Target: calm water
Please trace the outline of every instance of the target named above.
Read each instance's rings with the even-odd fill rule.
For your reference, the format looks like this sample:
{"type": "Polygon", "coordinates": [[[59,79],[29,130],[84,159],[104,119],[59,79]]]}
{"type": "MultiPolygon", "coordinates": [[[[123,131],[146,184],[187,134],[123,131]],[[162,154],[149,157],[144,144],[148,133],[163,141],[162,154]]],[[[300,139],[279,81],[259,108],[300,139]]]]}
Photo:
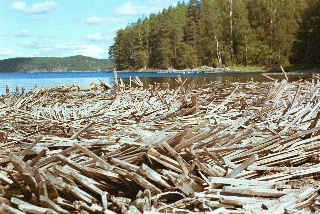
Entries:
{"type": "MultiPolygon", "coordinates": [[[[114,77],[113,73],[105,72],[64,72],[40,73],[34,72],[36,73],[0,73],[0,94],[4,94],[7,85],[9,87],[11,92],[15,92],[16,87],[22,87],[26,89],[26,91],[30,90],[36,87],[46,87],[69,86],[75,84],[85,87],[94,82],[98,82],[101,80],[110,84],[114,84],[114,77]]],[[[155,82],[169,82],[171,86],[175,86],[176,82],[173,77],[181,76],[183,78],[187,78],[187,83],[197,84],[198,85],[205,84],[211,81],[230,81],[245,82],[253,80],[256,81],[270,81],[259,73],[229,73],[201,74],[197,73],[189,74],[145,73],[118,73],[118,78],[122,78],[124,82],[128,82],[130,77],[134,77],[138,76],[144,84],[155,82]]],[[[308,78],[312,75],[289,75],[289,80],[295,80],[308,78]]],[[[284,77],[281,75],[272,75],[272,78],[279,79],[284,77]]]]}

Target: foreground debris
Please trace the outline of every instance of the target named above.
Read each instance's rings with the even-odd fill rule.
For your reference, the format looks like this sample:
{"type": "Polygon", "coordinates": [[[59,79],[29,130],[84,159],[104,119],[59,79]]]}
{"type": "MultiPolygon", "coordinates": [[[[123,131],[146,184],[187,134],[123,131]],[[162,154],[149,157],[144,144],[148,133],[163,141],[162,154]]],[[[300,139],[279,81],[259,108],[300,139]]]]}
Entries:
{"type": "MultiPolygon", "coordinates": [[[[13,95],[1,97],[0,126],[1,149],[0,154],[0,213],[102,213],[106,214],[119,213],[263,213],[319,213],[320,133],[319,119],[320,115],[320,85],[319,81],[289,83],[285,80],[280,82],[253,83],[234,83],[230,85],[215,82],[198,89],[187,88],[182,80],[178,81],[180,85],[177,89],[161,89],[157,86],[146,89],[140,88],[127,88],[120,79],[118,87],[113,89],[102,84],[101,88],[84,91],[74,87],[68,88],[38,89],[21,96],[13,95]]],[[[136,80],[137,85],[143,86],[140,81],[136,80]]]]}

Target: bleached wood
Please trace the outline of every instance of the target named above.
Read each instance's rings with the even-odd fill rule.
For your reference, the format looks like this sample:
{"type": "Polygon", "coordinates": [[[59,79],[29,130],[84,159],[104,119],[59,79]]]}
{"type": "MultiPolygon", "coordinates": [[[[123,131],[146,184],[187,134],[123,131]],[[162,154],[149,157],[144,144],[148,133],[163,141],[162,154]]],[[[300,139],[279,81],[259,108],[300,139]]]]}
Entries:
{"type": "Polygon", "coordinates": [[[239,186],[235,187],[229,186],[225,186],[222,192],[225,193],[236,194],[250,196],[259,197],[263,197],[278,198],[284,195],[294,192],[293,190],[285,190],[281,191],[270,188],[260,188],[262,187],[253,188],[249,186],[243,186],[245,187],[239,186]]]}
{"type": "Polygon", "coordinates": [[[267,181],[254,180],[242,179],[231,178],[213,177],[208,177],[209,180],[211,184],[216,184],[233,185],[243,185],[250,186],[250,185],[254,186],[271,187],[277,184],[277,182],[267,181]]]}
{"type": "Polygon", "coordinates": [[[213,82],[202,88],[189,88],[188,82],[180,77],[178,89],[163,89],[159,86],[142,88],[127,88],[123,80],[118,79],[119,86],[107,92],[103,85],[85,91],[72,87],[45,89],[39,89],[19,97],[9,96],[1,98],[0,107],[1,128],[0,139],[0,162],[2,166],[0,170],[0,205],[26,209],[34,209],[22,201],[19,206],[9,202],[12,198],[20,198],[34,206],[45,208],[48,212],[111,213],[179,213],[214,213],[222,211],[229,213],[293,213],[317,211],[319,162],[320,152],[318,117],[320,103],[318,99],[320,84],[319,80],[312,82],[303,81],[295,82],[282,81],[270,82],[231,83],[227,86],[223,83],[213,82]],[[86,129],[91,123],[95,125],[86,129]]]}
{"type": "Polygon", "coordinates": [[[40,214],[44,214],[49,213],[55,214],[58,213],[54,211],[47,208],[45,208],[37,206],[31,204],[14,197],[10,199],[12,203],[17,205],[19,209],[28,213],[40,214]]]}

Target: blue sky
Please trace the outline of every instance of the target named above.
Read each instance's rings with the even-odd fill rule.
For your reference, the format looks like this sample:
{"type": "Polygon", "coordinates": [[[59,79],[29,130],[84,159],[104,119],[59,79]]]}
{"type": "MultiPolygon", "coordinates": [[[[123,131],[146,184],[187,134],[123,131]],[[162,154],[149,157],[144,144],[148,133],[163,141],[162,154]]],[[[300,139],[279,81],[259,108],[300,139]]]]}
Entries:
{"type": "Polygon", "coordinates": [[[178,0],[0,0],[0,59],[16,57],[50,56],[61,57],[76,55],[84,55],[99,58],[107,58],[108,47],[113,43],[113,39],[117,30],[124,27],[128,24],[136,21],[139,17],[143,17],[147,16],[151,13],[157,13],[163,9],[175,4],[178,0]]]}

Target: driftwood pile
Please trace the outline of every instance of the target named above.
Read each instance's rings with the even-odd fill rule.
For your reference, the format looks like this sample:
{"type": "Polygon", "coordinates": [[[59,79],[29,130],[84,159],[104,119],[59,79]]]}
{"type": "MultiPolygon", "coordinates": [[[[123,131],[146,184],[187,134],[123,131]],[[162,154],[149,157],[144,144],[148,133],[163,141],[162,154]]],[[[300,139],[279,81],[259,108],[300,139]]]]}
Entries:
{"type": "MultiPolygon", "coordinates": [[[[25,95],[10,95],[0,97],[0,213],[18,214],[23,213],[105,213],[208,213],[212,214],[241,213],[268,213],[273,214],[316,213],[320,211],[319,183],[320,163],[320,83],[316,80],[308,82],[294,82],[236,83],[227,86],[222,83],[214,82],[202,88],[188,88],[182,80],[178,80],[180,86],[176,89],[162,88],[155,86],[147,88],[139,87],[129,88],[122,81],[113,90],[106,85],[87,91],[80,90],[76,87],[44,89],[36,89],[25,95]]],[[[136,79],[135,83],[142,86],[141,82],[136,79]]]]}

